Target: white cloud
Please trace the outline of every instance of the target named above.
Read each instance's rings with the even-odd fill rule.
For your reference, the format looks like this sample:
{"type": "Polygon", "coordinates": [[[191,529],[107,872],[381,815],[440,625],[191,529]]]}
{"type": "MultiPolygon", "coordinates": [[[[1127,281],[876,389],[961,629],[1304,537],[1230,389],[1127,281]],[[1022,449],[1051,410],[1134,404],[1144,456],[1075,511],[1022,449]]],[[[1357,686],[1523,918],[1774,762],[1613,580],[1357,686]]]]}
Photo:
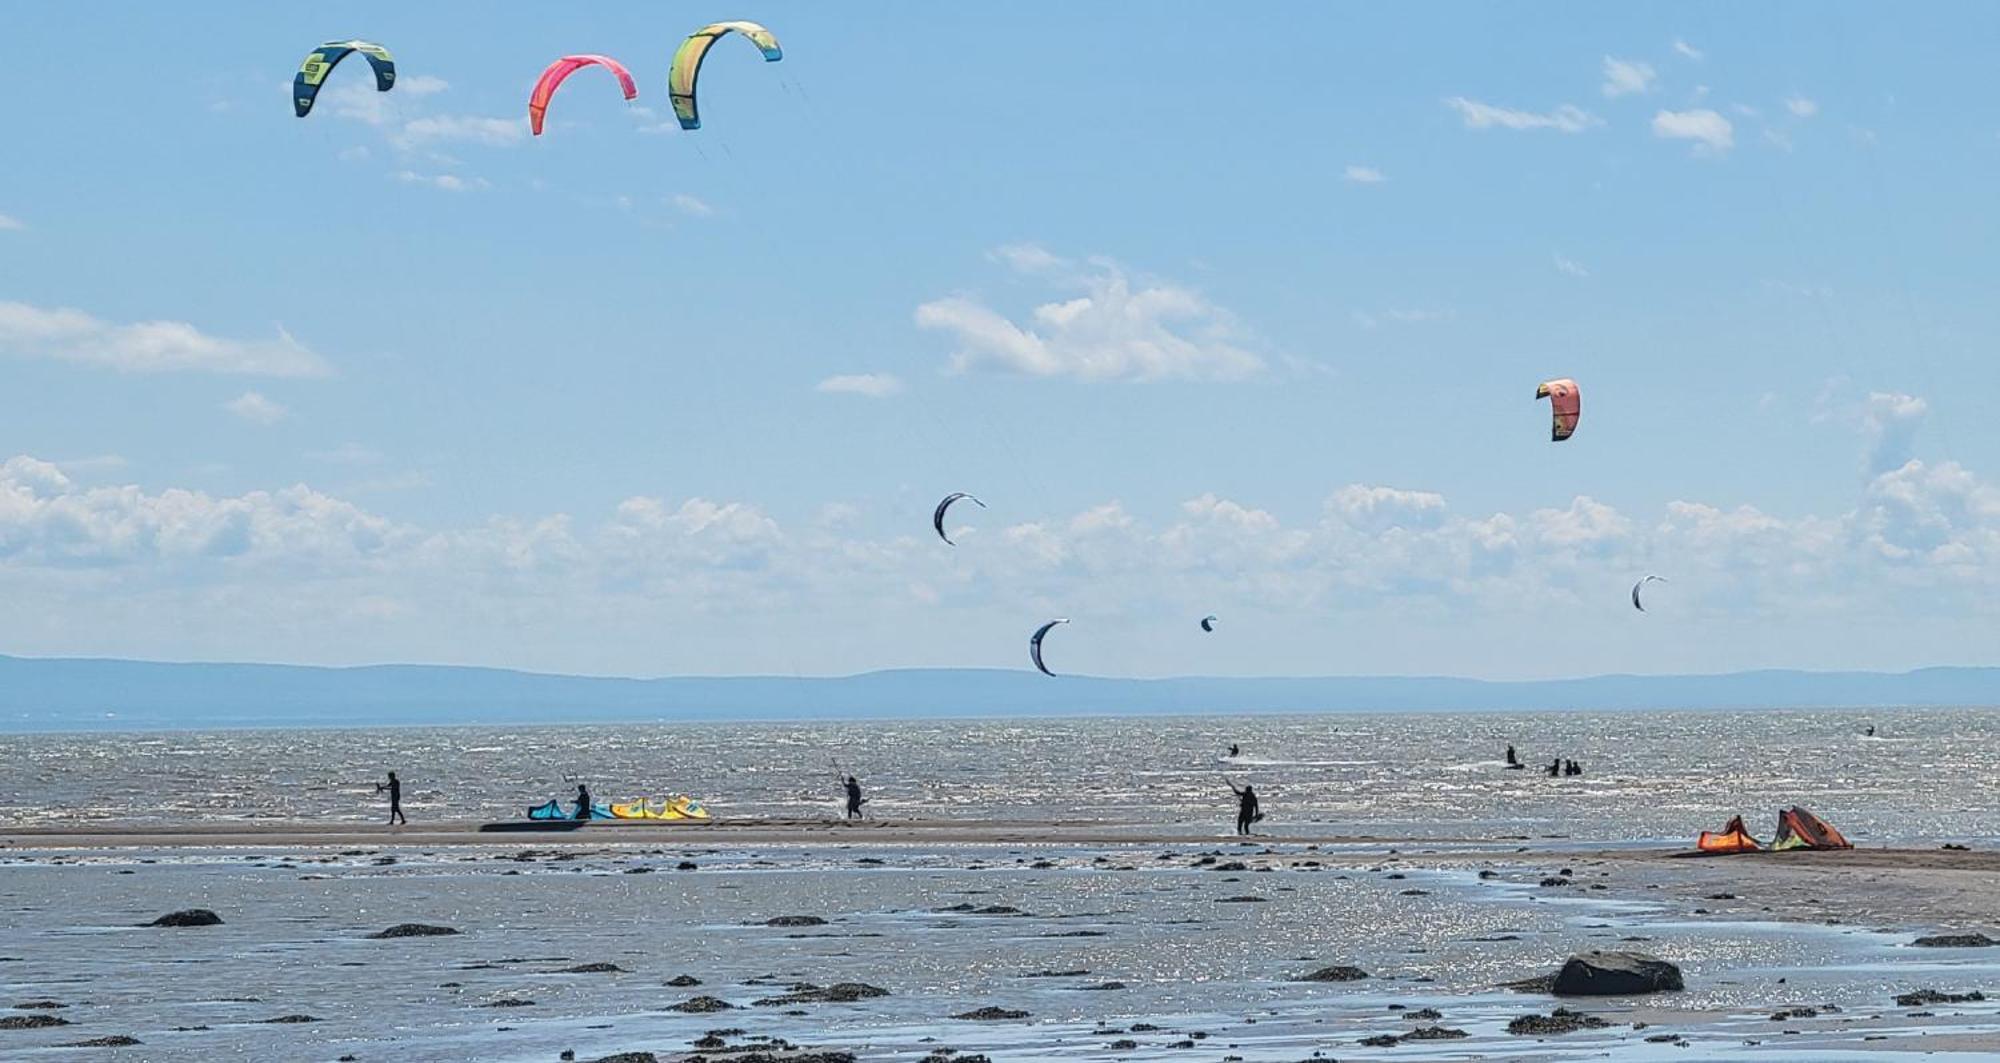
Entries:
{"type": "Polygon", "coordinates": [[[176,321],[150,321],[123,325],[106,322],[81,311],[67,308],[45,309],[23,303],[0,301],[0,355],[61,360],[138,372],[193,371],[286,377],[326,376],[328,368],[321,358],[281,329],[275,341],[232,340],[205,334],[190,324],[176,321]]]}
{"type": "Polygon", "coordinates": [[[824,393],[861,395],[872,398],[882,398],[895,395],[904,390],[903,381],[895,375],[886,373],[867,373],[831,376],[819,382],[814,390],[824,393]]]}
{"type": "Polygon", "coordinates": [[[400,145],[414,148],[436,143],[466,143],[497,147],[511,146],[520,143],[529,133],[526,119],[459,115],[437,115],[410,119],[403,123],[395,138],[400,145]]]}
{"type": "Polygon", "coordinates": [[[18,231],[26,228],[25,224],[13,217],[4,213],[0,213],[0,231],[18,231]]]}
{"type": "Polygon", "coordinates": [[[1658,138],[1695,140],[1697,152],[1721,153],[1733,146],[1733,126],[1727,118],[1710,109],[1696,109],[1682,112],[1660,110],[1652,120],[1652,131],[1658,138]]]}
{"type": "Polygon", "coordinates": [[[1344,179],[1350,182],[1368,184],[1384,183],[1388,180],[1383,173],[1375,168],[1350,164],[1344,170],[1344,179]]]}
{"type": "Polygon", "coordinates": [[[1672,43],[1673,50],[1678,54],[1687,59],[1698,62],[1704,58],[1704,53],[1682,39],[1675,39],[1672,43]]]}
{"type": "Polygon", "coordinates": [[[247,391],[241,395],[223,404],[223,408],[238,417],[251,422],[267,426],[277,423],[288,415],[289,409],[256,391],[247,391]]]}
{"type": "Polygon", "coordinates": [[[1651,92],[1657,77],[1655,69],[1648,63],[1605,56],[1603,60],[1603,83],[1601,87],[1602,94],[1609,99],[1629,94],[1643,94],[1651,92]]]}
{"type": "Polygon", "coordinates": [[[1913,459],[1915,438],[1928,414],[1928,405],[1922,398],[1900,393],[1874,392],[1867,397],[1860,414],[1861,428],[1866,444],[1866,470],[1873,476],[1901,468],[1913,459]]]}
{"type": "Polygon", "coordinates": [[[1012,244],[1002,246],[989,253],[990,257],[1021,273],[1037,273],[1067,267],[1067,261],[1037,245],[1031,244],[1012,244]]]}
{"type": "Polygon", "coordinates": [[[1553,264],[1558,271],[1566,275],[1579,278],[1585,278],[1590,276],[1589,270],[1579,263],[1557,252],[1553,257],[1553,264]]]}
{"type": "Polygon", "coordinates": [[[678,193],[671,197],[670,203],[682,213],[695,217],[708,217],[714,213],[714,208],[707,202],[693,195],[684,193],[678,193]]]}
{"type": "MultiPolygon", "coordinates": [[[[1049,279],[1081,293],[1070,299],[1040,304],[1020,324],[970,296],[953,296],[921,304],[914,314],[918,326],[950,333],[958,343],[951,362],[956,371],[987,369],[1044,377],[1066,376],[1093,380],[1226,379],[1246,376],[1262,370],[1264,361],[1241,346],[1241,331],[1229,313],[1191,289],[1160,281],[1133,282],[1117,264],[1099,260],[1071,275],[1052,275],[1049,279]]],[[[1016,247],[997,249],[994,256],[1022,269],[1025,263],[1046,272],[1065,262],[1045,253],[1016,247]]]]}
{"type": "Polygon", "coordinates": [[[1459,113],[1466,128],[1476,129],[1501,128],[1516,130],[1552,129],[1567,133],[1577,133],[1602,124],[1602,120],[1574,105],[1564,104],[1549,112],[1541,113],[1508,109],[1461,97],[1450,97],[1444,103],[1459,113]]]}
{"type": "Polygon", "coordinates": [[[425,174],[409,170],[399,170],[393,176],[399,181],[450,192],[461,192],[469,190],[490,188],[490,184],[485,179],[477,177],[463,177],[453,174],[425,174]]]}
{"type": "Polygon", "coordinates": [[[1789,113],[1796,117],[1803,118],[1809,118],[1818,114],[1820,108],[1816,101],[1799,95],[1795,95],[1785,99],[1784,104],[1789,113]]]}

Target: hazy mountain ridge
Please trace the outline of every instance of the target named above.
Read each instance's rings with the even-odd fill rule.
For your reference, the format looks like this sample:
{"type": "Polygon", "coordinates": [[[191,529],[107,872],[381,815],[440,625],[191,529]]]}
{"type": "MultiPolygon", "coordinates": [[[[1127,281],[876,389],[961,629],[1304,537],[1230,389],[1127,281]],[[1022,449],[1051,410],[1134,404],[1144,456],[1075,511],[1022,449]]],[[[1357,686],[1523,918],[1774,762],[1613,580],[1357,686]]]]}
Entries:
{"type": "Polygon", "coordinates": [[[1770,670],[1714,675],[1611,675],[1557,680],[1495,681],[1446,677],[1186,677],[1153,679],[1047,678],[1025,670],[907,669],[834,677],[671,677],[648,679],[556,675],[491,668],[429,665],[381,665],[338,668],[264,664],[184,663],[0,656],[0,728],[12,730],[689,720],[1092,715],[1162,713],[1433,711],[1690,708],[1861,708],[1879,706],[1975,706],[2000,704],[2000,668],[1936,667],[1901,673],[1828,673],[1770,670]]]}

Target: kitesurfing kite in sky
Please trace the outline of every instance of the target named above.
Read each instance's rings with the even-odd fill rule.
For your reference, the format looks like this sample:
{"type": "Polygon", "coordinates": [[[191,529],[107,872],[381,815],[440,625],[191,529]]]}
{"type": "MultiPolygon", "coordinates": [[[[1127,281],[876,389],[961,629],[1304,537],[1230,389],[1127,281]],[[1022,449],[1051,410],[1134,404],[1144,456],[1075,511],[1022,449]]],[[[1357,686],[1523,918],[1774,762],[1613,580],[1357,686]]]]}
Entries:
{"type": "Polygon", "coordinates": [[[621,63],[607,56],[592,54],[581,54],[562,57],[549,65],[541,74],[532,91],[529,103],[529,112],[532,134],[542,134],[545,115],[554,92],[572,73],[586,66],[599,65],[606,67],[617,78],[625,99],[629,101],[636,98],[638,90],[634,78],[621,63]]]}
{"type": "Polygon", "coordinates": [[[669,72],[669,91],[673,108],[682,129],[691,130],[700,128],[696,91],[701,69],[709,51],[720,38],[732,32],[740,34],[757,47],[767,62],[776,62],[782,58],[782,51],[775,36],[761,24],[745,21],[726,21],[710,24],[686,38],[675,53],[669,72]]]}
{"type": "Polygon", "coordinates": [[[1056,626],[1069,623],[1069,619],[1055,619],[1044,624],[1035,631],[1030,640],[1031,658],[1036,668],[1044,674],[1052,677],[1056,674],[1047,668],[1042,655],[1042,647],[1045,636],[1056,626]]]}
{"type": "Polygon", "coordinates": [[[388,92],[395,84],[395,64],[388,50],[380,45],[360,40],[326,42],[318,46],[304,59],[294,79],[293,96],[296,116],[303,118],[311,111],[322,84],[335,67],[350,54],[360,52],[372,68],[378,92],[388,92]]]}
{"type": "Polygon", "coordinates": [[[944,524],[948,509],[958,500],[968,500],[982,508],[987,508],[982,501],[968,493],[962,492],[953,492],[940,501],[934,511],[933,525],[938,536],[949,545],[955,545],[946,532],[944,524]]]}
{"type": "Polygon", "coordinates": [[[1641,602],[1641,590],[1646,583],[1653,582],[1667,582],[1664,577],[1649,574],[1633,585],[1631,592],[1631,600],[1634,608],[1642,612],[1646,611],[1641,602]]]}
{"type": "Polygon", "coordinates": [[[1536,399],[1547,398],[1551,401],[1552,423],[1552,441],[1565,441],[1575,432],[1580,416],[1580,391],[1576,381],[1566,378],[1545,381],[1536,390],[1536,399]]]}

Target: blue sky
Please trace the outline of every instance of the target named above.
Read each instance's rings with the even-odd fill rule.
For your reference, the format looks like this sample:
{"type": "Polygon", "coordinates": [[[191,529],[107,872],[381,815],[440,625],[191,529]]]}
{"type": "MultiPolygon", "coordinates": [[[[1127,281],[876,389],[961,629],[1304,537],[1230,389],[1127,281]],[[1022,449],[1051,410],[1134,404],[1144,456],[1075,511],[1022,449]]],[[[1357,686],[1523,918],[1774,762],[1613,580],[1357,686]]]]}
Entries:
{"type": "Polygon", "coordinates": [[[1886,15],[1865,5],[1276,6],[1254,12],[1167,4],[875,6],[863,18],[815,5],[510,8],[445,4],[345,6],[336,16],[247,4],[202,20],[151,5],[22,8],[1,85],[17,100],[0,169],[0,528],[0,652],[335,663],[417,659],[607,673],[842,673],[898,665],[1024,665],[1026,633],[1047,616],[1073,617],[1049,655],[1092,674],[1439,672],[1492,676],[1988,662],[2000,557],[1992,197],[2000,137],[1985,56],[2000,10],[1951,4],[1886,15]],[[748,16],[779,34],[783,63],[726,40],[703,75],[703,130],[673,129],[664,76],[678,38],[708,19],[748,16]],[[359,64],[339,68],[309,119],[291,116],[288,79],[313,42],[353,34],[395,49],[401,85],[376,95],[359,64]],[[545,62],[589,50],[623,59],[641,86],[628,106],[602,71],[583,70],[556,95],[546,136],[527,136],[524,98],[545,62]],[[1535,383],[1566,374],[1583,383],[1582,429],[1553,446],[1535,383]],[[929,535],[929,508],[948,490],[973,490],[993,508],[955,512],[957,550],[929,535]],[[1623,598],[1645,572],[1668,576],[1642,617],[1623,598]]]}

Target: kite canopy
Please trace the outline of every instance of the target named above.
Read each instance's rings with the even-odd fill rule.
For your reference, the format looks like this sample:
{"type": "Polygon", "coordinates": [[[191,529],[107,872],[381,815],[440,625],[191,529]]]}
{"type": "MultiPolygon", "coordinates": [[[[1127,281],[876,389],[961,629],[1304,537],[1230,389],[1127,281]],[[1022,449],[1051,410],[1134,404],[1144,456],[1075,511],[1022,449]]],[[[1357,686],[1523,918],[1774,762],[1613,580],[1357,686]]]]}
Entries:
{"type": "Polygon", "coordinates": [[[1634,608],[1641,612],[1645,611],[1641,601],[1640,591],[1643,586],[1650,582],[1667,582],[1664,577],[1649,574],[1633,585],[1631,592],[1631,598],[1634,608]]]}
{"type": "Polygon", "coordinates": [[[393,87],[395,80],[395,64],[388,50],[380,45],[360,40],[323,42],[305,57],[294,79],[293,96],[296,116],[303,118],[311,111],[321,86],[334,67],[350,54],[357,52],[362,54],[373,70],[377,90],[385,93],[393,87]]]}
{"type": "Polygon", "coordinates": [[[1800,849],[1822,850],[1854,848],[1839,831],[1802,807],[1797,806],[1779,812],[1776,833],[1771,847],[1773,851],[1800,849]]]}
{"type": "Polygon", "coordinates": [[[987,508],[982,501],[966,492],[955,492],[948,495],[938,503],[934,511],[933,525],[938,536],[949,545],[955,545],[945,531],[944,522],[948,509],[958,500],[969,500],[983,509],[987,508]]]}
{"type": "Polygon", "coordinates": [[[1036,668],[1044,674],[1052,677],[1056,675],[1046,667],[1042,654],[1042,647],[1045,636],[1056,626],[1069,623],[1068,619],[1059,618],[1049,621],[1038,628],[1031,637],[1030,644],[1031,658],[1036,668]]]}
{"type": "Polygon", "coordinates": [[[1740,816],[1734,816],[1720,832],[1701,831],[1697,843],[1697,849],[1704,853],[1727,854],[1759,851],[1764,847],[1749,834],[1740,816]]]}
{"type": "Polygon", "coordinates": [[[625,99],[629,101],[636,98],[638,89],[634,78],[622,64],[607,56],[592,54],[581,54],[562,57],[549,65],[542,73],[534,86],[529,103],[529,111],[532,134],[542,134],[545,115],[554,92],[572,73],[586,66],[599,65],[606,67],[617,78],[625,99]]]}
{"type": "Polygon", "coordinates": [[[1574,380],[1566,378],[1548,380],[1537,387],[1536,398],[1549,398],[1551,402],[1552,420],[1552,441],[1562,441],[1570,438],[1576,429],[1580,414],[1580,389],[1574,380]]]}
{"type": "Polygon", "coordinates": [[[696,95],[696,87],[702,65],[711,47],[722,37],[732,32],[742,35],[758,48],[767,62],[776,62],[782,58],[782,51],[775,36],[761,24],[745,21],[726,21],[708,25],[686,38],[676,51],[669,72],[670,99],[680,125],[686,131],[700,128],[696,95]]]}
{"type": "Polygon", "coordinates": [[[1201,619],[1200,624],[1201,629],[1205,632],[1213,632],[1219,619],[1217,616],[1211,614],[1201,619]]]}

